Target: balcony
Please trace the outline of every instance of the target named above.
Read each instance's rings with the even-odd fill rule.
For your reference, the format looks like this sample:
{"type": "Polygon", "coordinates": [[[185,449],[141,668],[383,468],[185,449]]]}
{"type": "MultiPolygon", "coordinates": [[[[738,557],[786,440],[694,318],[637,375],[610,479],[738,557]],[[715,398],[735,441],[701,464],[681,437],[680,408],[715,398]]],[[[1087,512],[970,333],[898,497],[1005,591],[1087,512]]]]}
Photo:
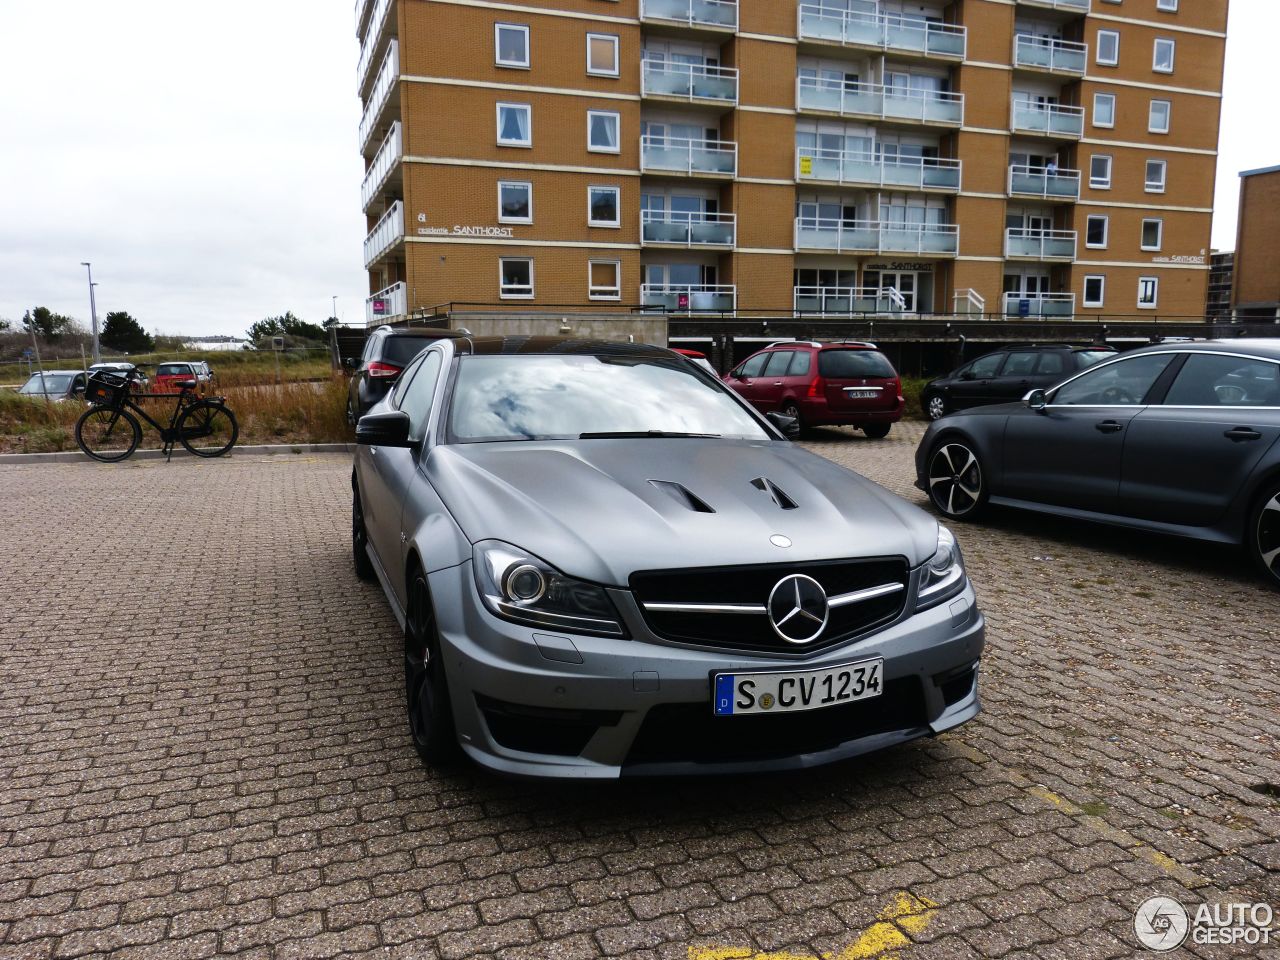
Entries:
{"type": "Polygon", "coordinates": [[[1047,168],[1019,165],[1012,165],[1009,171],[1008,192],[1011,197],[1032,198],[1051,201],[1074,202],[1079,199],[1080,189],[1080,171],[1071,169],[1061,169],[1051,172],[1047,168]]]}
{"type": "Polygon", "coordinates": [[[693,214],[677,212],[644,210],[641,215],[641,243],[646,246],[658,246],[696,248],[711,247],[732,248],[736,241],[736,214],[726,213],[705,213],[693,214]]]}
{"type": "Polygon", "coordinates": [[[677,24],[692,28],[736,32],[738,25],[738,6],[736,0],[640,0],[640,20],[669,24],[677,24]]]}
{"type": "Polygon", "coordinates": [[[366,269],[370,267],[391,249],[402,241],[405,236],[404,209],[403,201],[396,201],[386,211],[364,241],[364,261],[366,269]]]}
{"type": "Polygon", "coordinates": [[[1004,316],[1009,317],[1026,317],[1046,319],[1073,319],[1075,308],[1075,293],[1048,294],[1050,293],[1034,294],[1005,293],[1004,298],[1004,316]]]}
{"type": "Polygon", "coordinates": [[[370,326],[407,315],[407,285],[403,282],[399,282],[383,289],[366,300],[366,324],[370,326]]]}
{"type": "Polygon", "coordinates": [[[809,40],[897,53],[963,60],[966,50],[967,33],[964,27],[893,14],[881,14],[838,10],[803,3],[798,9],[798,36],[802,41],[809,40]]]}
{"type": "Polygon", "coordinates": [[[371,141],[377,131],[384,111],[394,98],[398,103],[398,85],[400,70],[398,40],[392,40],[383,61],[366,104],[359,128],[360,153],[366,154],[372,145],[371,141]]]}
{"type": "Polygon", "coordinates": [[[1086,72],[1088,48],[1086,44],[1046,37],[1018,33],[1015,37],[1014,54],[1014,67],[1027,68],[1082,77],[1086,72]]]}
{"type": "Polygon", "coordinates": [[[357,93],[363,96],[368,85],[370,69],[385,48],[381,41],[393,4],[393,0],[375,0],[367,34],[364,38],[357,68],[357,93]]]}
{"type": "Polygon", "coordinates": [[[797,82],[797,110],[812,111],[866,119],[960,126],[963,122],[964,98],[962,94],[894,87],[868,83],[853,83],[818,77],[800,77],[797,82]]]}
{"type": "Polygon", "coordinates": [[[804,217],[795,220],[795,250],[800,251],[847,253],[898,253],[922,256],[950,257],[958,254],[958,226],[943,224],[915,224],[881,221],[857,221],[804,217]]]}
{"type": "Polygon", "coordinates": [[[1077,139],[1083,137],[1084,121],[1084,111],[1082,107],[1037,102],[1026,98],[1014,98],[1012,106],[1012,117],[1011,130],[1016,133],[1027,133],[1056,138],[1077,139]]]}
{"type": "Polygon", "coordinates": [[[355,5],[355,15],[356,35],[358,40],[363,40],[364,29],[366,22],[366,15],[369,10],[369,0],[356,0],[355,5]]]}
{"type": "Polygon", "coordinates": [[[1077,242],[1077,231],[1047,230],[1035,228],[1008,228],[1006,232],[1005,255],[1007,259],[1024,259],[1042,261],[1071,261],[1075,259],[1077,242]]]}
{"type": "Polygon", "coordinates": [[[1049,9],[1072,13],[1087,14],[1090,9],[1090,0],[1015,0],[1016,5],[1045,9],[1049,9]]]}
{"type": "Polygon", "coordinates": [[[645,58],[642,62],[642,94],[649,98],[677,100],[684,102],[735,105],[738,100],[738,71],[733,68],[667,61],[645,58]]]}
{"type": "Polygon", "coordinates": [[[905,311],[906,301],[894,288],[854,287],[794,287],[793,292],[793,312],[797,314],[806,313],[816,313],[826,315],[855,315],[873,313],[900,313],[905,311]]]}
{"type": "Polygon", "coordinates": [[[645,172],[673,173],[691,176],[730,178],[736,176],[737,166],[737,144],[731,141],[709,140],[698,140],[650,135],[644,135],[641,139],[641,170],[645,172]]]}
{"type": "Polygon", "coordinates": [[[862,152],[798,148],[797,152],[796,179],[800,182],[816,182],[925,191],[958,193],[961,179],[961,161],[947,158],[888,157],[862,152]]]}
{"type": "Polygon", "coordinates": [[[668,312],[733,312],[736,307],[736,285],[660,285],[642,284],[641,289],[642,304],[647,307],[659,307],[668,312]]]}
{"type": "Polygon", "coordinates": [[[402,143],[402,123],[397,120],[391,126],[363,180],[361,190],[362,210],[367,210],[383,186],[397,169],[403,154],[402,143]]]}

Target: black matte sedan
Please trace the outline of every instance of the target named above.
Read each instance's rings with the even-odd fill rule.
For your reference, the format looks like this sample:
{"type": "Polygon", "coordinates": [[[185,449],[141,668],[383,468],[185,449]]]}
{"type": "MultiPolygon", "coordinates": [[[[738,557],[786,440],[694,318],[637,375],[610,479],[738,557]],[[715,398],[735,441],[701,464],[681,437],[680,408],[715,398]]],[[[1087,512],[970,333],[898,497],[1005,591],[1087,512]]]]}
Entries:
{"type": "Polygon", "coordinates": [[[983,407],[943,418],[930,425],[916,453],[917,486],[926,491],[937,511],[952,519],[972,519],[991,503],[1210,541],[1243,545],[1276,587],[1280,581],[1280,338],[1152,345],[1101,363],[1048,390],[1033,390],[1020,402],[983,407]]]}
{"type": "Polygon", "coordinates": [[[989,404],[1005,403],[1019,399],[1032,389],[1047,388],[1092,365],[1116,355],[1114,348],[1104,345],[1076,346],[1060,344],[1015,345],[987,354],[962,365],[950,373],[929,382],[922,391],[922,406],[931,420],[936,420],[951,412],[989,404]]]}

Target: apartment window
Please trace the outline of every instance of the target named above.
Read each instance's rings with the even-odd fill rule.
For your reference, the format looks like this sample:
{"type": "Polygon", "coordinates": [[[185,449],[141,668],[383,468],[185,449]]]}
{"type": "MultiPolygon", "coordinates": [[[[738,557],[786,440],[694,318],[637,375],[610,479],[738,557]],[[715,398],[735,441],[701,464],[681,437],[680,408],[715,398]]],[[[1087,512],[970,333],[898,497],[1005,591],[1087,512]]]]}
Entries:
{"type": "Polygon", "coordinates": [[[620,228],[620,188],[612,186],[592,186],[588,188],[589,199],[588,226],[620,228]]]}
{"type": "Polygon", "coordinates": [[[1095,93],[1093,103],[1092,124],[1096,127],[1113,128],[1115,123],[1115,111],[1116,99],[1115,95],[1106,93],[1095,93]]]}
{"type": "Polygon", "coordinates": [[[1166,188],[1167,168],[1167,162],[1163,160],[1146,160],[1145,191],[1152,193],[1164,193],[1166,188]]]}
{"type": "Polygon", "coordinates": [[[1171,102],[1166,100],[1152,100],[1150,104],[1149,121],[1149,132],[1165,134],[1169,132],[1170,126],[1171,102]]]}
{"type": "Polygon", "coordinates": [[[531,182],[511,181],[498,181],[499,223],[518,223],[527,224],[532,223],[532,186],[531,182]]]}
{"type": "Polygon", "coordinates": [[[1178,0],[1157,0],[1156,9],[1163,12],[1177,12],[1178,8],[1178,0]]]}
{"type": "Polygon", "coordinates": [[[495,27],[495,61],[498,66],[529,69],[530,63],[529,38],[529,27],[524,25],[497,23],[495,27]]]}
{"type": "Polygon", "coordinates": [[[1171,39],[1158,38],[1154,41],[1153,62],[1153,72],[1170,73],[1174,72],[1175,48],[1175,41],[1171,39]]]}
{"type": "Polygon", "coordinates": [[[1158,295],[1159,279],[1155,277],[1140,277],[1138,283],[1138,299],[1137,304],[1138,308],[1151,309],[1156,308],[1158,301],[1158,295]]]}
{"type": "Polygon", "coordinates": [[[528,299],[534,296],[533,262],[532,258],[500,258],[500,296],[505,299],[510,298],[521,298],[528,299]]]}
{"type": "Polygon", "coordinates": [[[588,111],[587,115],[588,131],[588,150],[592,152],[620,153],[619,135],[620,114],[614,112],[588,111]]]}
{"type": "Polygon", "coordinates": [[[1101,275],[1089,275],[1084,277],[1084,287],[1083,306],[1088,307],[1100,307],[1104,305],[1105,293],[1105,277],[1101,275]]]}
{"type": "Polygon", "coordinates": [[[1100,65],[1118,65],[1120,36],[1117,31],[1099,30],[1097,36],[1096,63],[1100,65]]]}
{"type": "Polygon", "coordinates": [[[620,261],[614,260],[605,261],[601,260],[590,260],[589,265],[589,299],[596,300],[600,299],[617,300],[621,298],[620,271],[620,261]]]}
{"type": "Polygon", "coordinates": [[[1160,251],[1162,244],[1162,229],[1163,221],[1159,218],[1142,220],[1141,249],[1145,251],[1160,251]]]}
{"type": "Polygon", "coordinates": [[[531,147],[531,106],[527,104],[500,103],[497,106],[497,141],[499,145],[531,147]]]}
{"type": "Polygon", "coordinates": [[[1098,249],[1107,247],[1109,227],[1109,217],[1104,215],[1089,215],[1086,222],[1086,247],[1098,249]]]}
{"type": "Polygon", "coordinates": [[[587,50],[587,74],[594,75],[618,77],[619,73],[619,40],[618,36],[588,33],[586,38],[587,50]]]}
{"type": "Polygon", "coordinates": [[[1092,155],[1090,162],[1090,187],[1096,189],[1110,189],[1112,172],[1112,157],[1105,155],[1092,155]]]}

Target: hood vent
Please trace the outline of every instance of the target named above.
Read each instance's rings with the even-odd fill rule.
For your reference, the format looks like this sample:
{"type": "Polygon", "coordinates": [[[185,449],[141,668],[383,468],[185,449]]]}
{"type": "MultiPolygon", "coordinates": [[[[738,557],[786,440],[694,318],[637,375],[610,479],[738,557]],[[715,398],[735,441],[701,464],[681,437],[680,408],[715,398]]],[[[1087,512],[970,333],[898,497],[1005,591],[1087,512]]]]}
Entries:
{"type": "Polygon", "coordinates": [[[779,487],[770,480],[759,476],[751,481],[752,485],[758,489],[767,493],[773,501],[780,509],[787,510],[797,509],[798,505],[779,487]]]}
{"type": "Polygon", "coordinates": [[[711,514],[717,512],[706,503],[681,484],[677,482],[651,479],[647,482],[668,495],[683,506],[695,512],[711,514]]]}

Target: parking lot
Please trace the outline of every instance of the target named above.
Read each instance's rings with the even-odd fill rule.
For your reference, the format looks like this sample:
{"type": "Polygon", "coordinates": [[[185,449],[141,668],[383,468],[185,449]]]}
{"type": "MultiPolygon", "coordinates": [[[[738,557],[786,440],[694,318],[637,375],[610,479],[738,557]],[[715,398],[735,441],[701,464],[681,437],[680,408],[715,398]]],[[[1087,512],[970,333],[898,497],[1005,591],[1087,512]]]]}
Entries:
{"type": "MultiPolygon", "coordinates": [[[[1138,903],[1164,893],[1186,904],[1265,901],[1280,908],[1280,601],[1233,551],[1027,516],[997,514],[985,525],[956,528],[989,623],[979,719],[942,737],[823,770],[772,776],[611,784],[542,784],[498,779],[471,768],[429,774],[420,765],[404,730],[400,635],[382,594],[351,573],[349,456],[289,455],[193,460],[0,465],[4,616],[0,620],[0,957],[256,957],[505,958],[668,957],[683,960],[1007,956],[1094,958],[1144,955],[1131,926],[1138,903]]],[[[918,503],[910,461],[922,426],[899,425],[885,442],[831,429],[810,446],[918,503]]],[[[1187,946],[1190,956],[1257,956],[1259,947],[1187,946]]]]}

